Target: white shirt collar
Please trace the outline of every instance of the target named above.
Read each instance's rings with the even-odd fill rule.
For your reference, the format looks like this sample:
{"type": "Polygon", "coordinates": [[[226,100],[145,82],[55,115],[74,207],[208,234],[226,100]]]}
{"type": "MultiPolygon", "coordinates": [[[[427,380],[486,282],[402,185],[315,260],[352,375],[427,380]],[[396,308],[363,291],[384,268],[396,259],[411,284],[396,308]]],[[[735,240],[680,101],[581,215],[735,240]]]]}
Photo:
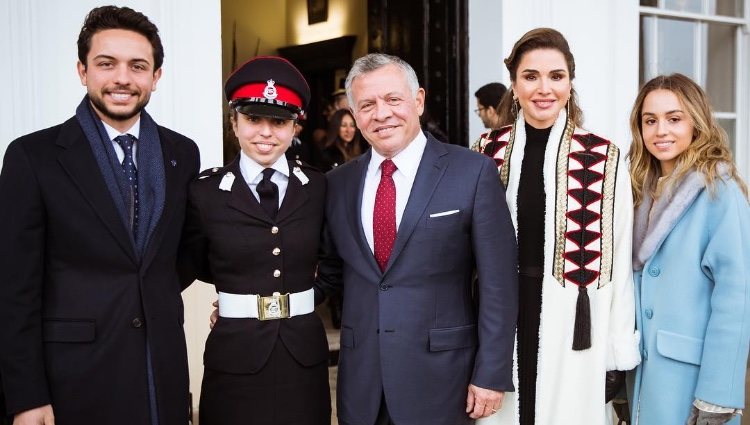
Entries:
{"type": "MultiPolygon", "coordinates": [[[[393,157],[391,159],[401,173],[413,180],[416,175],[426,144],[427,139],[423,132],[420,130],[415,138],[400,152],[393,157]]],[[[368,170],[373,171],[377,170],[386,158],[374,150],[376,149],[371,149],[371,158],[368,170]]]]}
{"type": "Polygon", "coordinates": [[[118,136],[125,134],[130,134],[139,140],[140,126],[140,116],[132,127],[126,131],[121,133],[121,132],[115,129],[102,120],[102,122],[111,142],[118,136]]]}
{"type": "MultiPolygon", "coordinates": [[[[248,183],[251,183],[262,178],[260,176],[263,170],[266,168],[256,162],[241,150],[240,161],[240,168],[243,175],[248,183]]],[[[284,154],[283,153],[271,167],[276,171],[282,174],[288,178],[290,174],[288,163],[284,154]]]]}

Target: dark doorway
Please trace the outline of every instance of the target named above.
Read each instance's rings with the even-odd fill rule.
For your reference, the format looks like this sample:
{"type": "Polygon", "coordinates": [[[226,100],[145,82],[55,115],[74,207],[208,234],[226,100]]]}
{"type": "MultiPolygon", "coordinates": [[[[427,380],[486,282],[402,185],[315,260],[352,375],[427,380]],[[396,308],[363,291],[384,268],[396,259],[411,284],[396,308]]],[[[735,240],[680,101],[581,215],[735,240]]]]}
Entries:
{"type": "MultiPolygon", "coordinates": [[[[278,49],[279,55],[287,59],[300,70],[310,86],[311,92],[311,100],[305,113],[306,117],[302,139],[308,143],[312,143],[314,129],[327,129],[327,123],[324,113],[324,108],[331,102],[331,94],[336,90],[341,79],[346,75],[353,61],[352,52],[357,36],[349,35],[328,40],[302,45],[284,47],[278,49]]],[[[313,165],[317,165],[312,159],[313,165]]]]}
{"type": "Polygon", "coordinates": [[[381,52],[399,56],[411,64],[427,94],[425,119],[433,122],[423,122],[423,128],[433,129],[433,134],[443,131],[447,142],[466,146],[468,142],[468,60],[468,0],[423,0],[419,1],[389,0],[368,0],[368,46],[370,52],[381,52]]]}

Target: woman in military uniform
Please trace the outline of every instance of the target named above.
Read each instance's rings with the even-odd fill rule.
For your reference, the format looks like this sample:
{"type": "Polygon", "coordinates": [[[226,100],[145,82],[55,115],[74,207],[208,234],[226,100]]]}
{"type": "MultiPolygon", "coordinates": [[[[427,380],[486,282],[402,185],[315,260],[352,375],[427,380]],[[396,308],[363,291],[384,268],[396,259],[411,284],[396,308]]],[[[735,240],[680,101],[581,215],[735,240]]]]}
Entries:
{"type": "Polygon", "coordinates": [[[219,317],[207,339],[204,356],[204,373],[199,411],[201,425],[272,424],[330,425],[330,399],[327,369],[328,348],[324,328],[314,309],[313,281],[316,268],[320,230],[323,224],[326,183],[322,174],[299,162],[286,161],[284,154],[293,139],[295,121],[309,100],[309,87],[297,69],[284,59],[273,57],[258,57],[239,67],[226,81],[225,93],[230,105],[232,126],[242,150],[229,165],[204,171],[190,187],[185,242],[185,262],[199,279],[214,284],[219,295],[219,317]]]}

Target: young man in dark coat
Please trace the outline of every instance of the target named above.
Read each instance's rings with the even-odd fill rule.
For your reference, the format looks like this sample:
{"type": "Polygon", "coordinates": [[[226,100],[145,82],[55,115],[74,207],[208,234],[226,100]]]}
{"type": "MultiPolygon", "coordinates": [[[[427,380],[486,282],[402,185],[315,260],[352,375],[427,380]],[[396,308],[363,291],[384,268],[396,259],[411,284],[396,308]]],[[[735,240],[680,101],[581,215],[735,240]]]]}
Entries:
{"type": "Polygon", "coordinates": [[[187,186],[199,169],[198,147],[190,139],[156,124],[144,109],[162,74],[163,50],[156,26],[143,15],[131,9],[108,6],[93,9],[86,18],[78,39],[78,74],[87,92],[72,118],[62,124],[17,139],[7,148],[0,180],[0,290],[0,367],[8,412],[17,424],[184,425],[189,420],[188,376],[180,282],[176,270],[176,257],[184,219],[187,186]]]}

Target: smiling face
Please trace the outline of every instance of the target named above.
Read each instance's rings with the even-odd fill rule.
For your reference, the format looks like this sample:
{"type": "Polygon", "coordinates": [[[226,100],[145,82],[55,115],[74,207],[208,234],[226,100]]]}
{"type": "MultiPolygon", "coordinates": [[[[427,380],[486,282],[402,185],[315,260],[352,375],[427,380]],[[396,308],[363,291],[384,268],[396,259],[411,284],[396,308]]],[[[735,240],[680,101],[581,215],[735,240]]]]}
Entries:
{"type": "Polygon", "coordinates": [[[92,36],[90,49],[86,58],[86,64],[78,63],[77,68],[81,83],[87,87],[87,93],[96,113],[100,119],[119,131],[126,131],[137,121],[140,111],[147,105],[161,75],[161,69],[154,70],[153,47],[145,36],[132,31],[119,29],[101,30],[92,36]]]}
{"type": "Polygon", "coordinates": [[[351,94],[354,104],[352,108],[356,121],[357,126],[365,138],[379,154],[387,158],[392,158],[407,146],[417,135],[420,130],[419,118],[424,111],[424,90],[420,87],[415,94],[410,88],[405,74],[397,65],[389,64],[373,71],[365,73],[355,78],[351,85],[351,94]]]}
{"type": "Polygon", "coordinates": [[[339,136],[344,142],[348,144],[354,139],[356,128],[354,120],[352,116],[346,113],[342,118],[341,123],[339,127],[339,136]]]}
{"type": "Polygon", "coordinates": [[[659,89],[651,92],[644,98],[641,115],[641,133],[645,147],[660,163],[662,176],[670,174],[675,167],[677,159],[689,146],[693,139],[694,127],[692,119],[676,95],[671,90],[659,89]]]}
{"type": "Polygon", "coordinates": [[[232,121],[234,132],[239,141],[242,151],[260,165],[267,167],[272,165],[283,155],[290,145],[294,134],[294,121],[236,113],[233,117],[232,121]]]}
{"type": "Polygon", "coordinates": [[[513,93],[517,98],[523,111],[526,122],[535,128],[541,129],[551,127],[566,104],[571,94],[572,86],[566,61],[564,55],[557,49],[534,49],[524,54],[520,61],[516,74],[516,79],[512,84],[513,93]]]}

